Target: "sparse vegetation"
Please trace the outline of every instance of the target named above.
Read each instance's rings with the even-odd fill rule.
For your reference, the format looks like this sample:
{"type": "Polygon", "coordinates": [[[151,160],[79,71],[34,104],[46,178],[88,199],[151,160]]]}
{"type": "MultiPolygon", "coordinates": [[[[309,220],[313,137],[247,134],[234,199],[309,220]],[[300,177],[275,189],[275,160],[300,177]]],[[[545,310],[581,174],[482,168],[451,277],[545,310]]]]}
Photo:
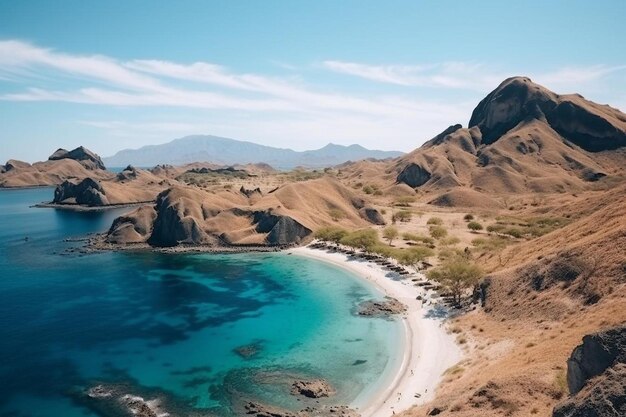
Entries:
{"type": "Polygon", "coordinates": [[[472,230],[473,231],[478,231],[483,229],[483,225],[478,222],[474,221],[470,221],[467,225],[468,229],[472,230]]]}
{"type": "Polygon", "coordinates": [[[399,235],[398,229],[394,226],[389,226],[383,229],[383,238],[387,240],[388,240],[389,245],[391,246],[393,240],[397,238],[399,235]]]}
{"type": "Polygon", "coordinates": [[[427,220],[427,225],[441,225],[443,224],[443,220],[441,218],[437,217],[432,217],[427,220]]]}
{"type": "Polygon", "coordinates": [[[328,211],[329,216],[334,220],[332,221],[338,221],[344,218],[345,218],[345,214],[342,210],[337,208],[333,208],[328,211]]]}
{"type": "Polygon", "coordinates": [[[394,203],[395,206],[402,207],[410,207],[411,203],[415,201],[415,198],[411,196],[402,196],[397,199],[394,203]]]}
{"type": "Polygon", "coordinates": [[[467,290],[477,284],[483,273],[481,269],[476,265],[460,257],[455,257],[446,261],[439,267],[428,272],[428,277],[438,282],[451,294],[455,303],[459,305],[464,294],[467,290]]]}
{"type": "Polygon", "coordinates": [[[443,238],[447,236],[447,229],[442,226],[438,226],[436,225],[434,226],[430,226],[429,231],[430,234],[433,238],[438,240],[443,238]]]}
{"type": "Polygon", "coordinates": [[[401,210],[395,213],[394,214],[392,220],[393,222],[397,221],[404,222],[408,222],[411,220],[412,216],[411,212],[407,210],[401,210]]]}
{"type": "Polygon", "coordinates": [[[418,243],[422,243],[426,245],[433,245],[434,247],[435,240],[431,237],[405,232],[402,236],[405,241],[412,241],[418,243]]]}
{"type": "Polygon", "coordinates": [[[419,271],[422,262],[427,258],[433,255],[433,251],[431,249],[424,247],[414,247],[412,248],[406,249],[398,252],[396,258],[402,265],[409,266],[414,268],[416,272],[419,271]]]}
{"type": "Polygon", "coordinates": [[[336,244],[340,243],[343,238],[350,233],[346,230],[341,228],[330,226],[332,227],[326,227],[322,228],[315,232],[314,236],[318,239],[325,241],[331,242],[336,244]]]}
{"type": "Polygon", "coordinates": [[[458,237],[454,236],[448,236],[450,237],[441,238],[439,241],[442,246],[452,246],[457,244],[461,241],[458,237]]]}
{"type": "Polygon", "coordinates": [[[471,222],[470,221],[474,220],[474,216],[471,214],[467,214],[464,216],[464,220],[467,222],[471,222]]]}

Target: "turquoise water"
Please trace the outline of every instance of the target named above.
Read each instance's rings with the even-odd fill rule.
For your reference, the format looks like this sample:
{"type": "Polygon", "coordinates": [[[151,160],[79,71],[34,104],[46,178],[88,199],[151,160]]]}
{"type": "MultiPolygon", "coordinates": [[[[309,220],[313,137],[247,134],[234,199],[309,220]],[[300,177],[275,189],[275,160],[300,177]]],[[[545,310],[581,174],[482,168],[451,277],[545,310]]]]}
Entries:
{"type": "Polygon", "coordinates": [[[97,415],[73,400],[72,392],[96,382],[126,383],[143,393],[155,390],[185,407],[199,409],[211,414],[232,415],[231,404],[238,398],[251,398],[296,410],[303,406],[284,383],[284,374],[327,378],[339,392],[330,402],[349,403],[365,389],[379,382],[390,363],[401,328],[398,322],[354,316],[354,306],[363,300],[381,297],[376,291],[346,271],[321,262],[282,253],[224,255],[204,254],[112,253],[85,254],[72,250],[84,244],[75,239],[106,229],[123,210],[81,213],[28,207],[32,204],[49,199],[52,189],[0,190],[0,416],[88,417],[97,415]],[[246,357],[235,350],[245,346],[246,357]]]}

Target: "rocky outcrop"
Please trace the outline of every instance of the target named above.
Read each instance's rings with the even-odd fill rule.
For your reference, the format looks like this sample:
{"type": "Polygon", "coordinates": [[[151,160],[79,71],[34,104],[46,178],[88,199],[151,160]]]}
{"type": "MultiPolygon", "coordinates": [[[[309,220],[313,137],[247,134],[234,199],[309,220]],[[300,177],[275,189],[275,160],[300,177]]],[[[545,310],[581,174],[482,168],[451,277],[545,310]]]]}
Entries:
{"type": "Polygon", "coordinates": [[[270,245],[285,245],[299,243],[305,237],[313,232],[289,216],[279,215],[272,214],[270,211],[258,211],[254,213],[254,224],[256,224],[256,231],[259,233],[267,233],[266,241],[270,245]]]}
{"type": "Polygon", "coordinates": [[[419,187],[429,181],[431,177],[431,173],[425,168],[415,163],[410,163],[401,171],[397,177],[397,182],[406,184],[413,188],[419,187]]]}
{"type": "Polygon", "coordinates": [[[513,77],[506,80],[480,102],[473,112],[469,124],[469,128],[476,126],[481,130],[483,144],[491,144],[521,123],[536,119],[545,122],[564,138],[586,150],[592,152],[615,149],[626,146],[626,119],[622,113],[615,109],[590,102],[578,95],[560,96],[534,83],[528,77],[513,77]]]}
{"type": "Polygon", "coordinates": [[[568,360],[567,382],[571,394],[575,394],[580,391],[588,380],[602,373],[608,368],[617,363],[626,363],[626,325],[607,331],[585,336],[582,344],[576,347],[568,360]]]}
{"type": "Polygon", "coordinates": [[[358,417],[361,415],[354,410],[346,406],[333,406],[307,407],[298,412],[294,412],[250,401],[243,406],[242,414],[249,415],[253,417],[326,417],[330,416],[343,417],[358,417]]]}
{"type": "Polygon", "coordinates": [[[52,161],[64,159],[71,159],[77,161],[87,168],[92,170],[99,169],[104,170],[106,169],[104,163],[98,155],[87,149],[81,146],[70,151],[61,148],[54,152],[48,159],[52,161]]]}
{"type": "Polygon", "coordinates": [[[124,170],[120,172],[116,175],[116,179],[119,181],[127,181],[132,180],[137,178],[138,173],[135,167],[131,166],[133,165],[128,165],[124,170]]]}
{"type": "Polygon", "coordinates": [[[159,194],[157,197],[155,208],[157,215],[153,227],[153,231],[148,241],[150,245],[163,247],[174,246],[181,243],[190,244],[203,244],[208,242],[208,236],[202,229],[198,223],[198,219],[203,219],[203,215],[194,204],[185,197],[180,197],[175,194],[175,188],[171,188],[159,194]]]}
{"type": "Polygon", "coordinates": [[[317,398],[328,397],[334,395],[335,391],[328,382],[322,379],[317,379],[313,380],[300,380],[296,381],[292,384],[291,395],[300,395],[304,396],[308,398],[317,398]]]}
{"type": "Polygon", "coordinates": [[[553,413],[553,417],[577,417],[598,416],[616,417],[626,415],[626,325],[606,331],[584,336],[582,344],[576,347],[568,360],[567,379],[568,387],[572,396],[556,407],[553,413]]]}
{"type": "Polygon", "coordinates": [[[370,207],[364,207],[359,210],[359,212],[362,218],[373,224],[378,225],[385,225],[386,223],[381,213],[377,209],[370,207]]]}
{"type": "Polygon", "coordinates": [[[385,301],[366,301],[358,305],[357,314],[361,316],[376,317],[388,317],[394,315],[401,314],[407,311],[407,307],[395,298],[385,297],[385,301]]]}
{"type": "Polygon", "coordinates": [[[259,187],[252,189],[247,189],[242,185],[239,191],[244,195],[249,198],[250,198],[254,196],[260,197],[263,195],[260,188],[259,187]]]}
{"type": "Polygon", "coordinates": [[[88,206],[104,206],[110,204],[105,192],[100,182],[88,177],[78,182],[74,180],[67,180],[56,187],[54,194],[54,198],[53,202],[59,204],[76,204],[88,206]]]}
{"type": "Polygon", "coordinates": [[[112,224],[107,234],[107,242],[119,244],[122,243],[142,243],[146,241],[152,232],[153,224],[157,216],[157,214],[153,206],[142,206],[131,212],[115,219],[112,224]]]}

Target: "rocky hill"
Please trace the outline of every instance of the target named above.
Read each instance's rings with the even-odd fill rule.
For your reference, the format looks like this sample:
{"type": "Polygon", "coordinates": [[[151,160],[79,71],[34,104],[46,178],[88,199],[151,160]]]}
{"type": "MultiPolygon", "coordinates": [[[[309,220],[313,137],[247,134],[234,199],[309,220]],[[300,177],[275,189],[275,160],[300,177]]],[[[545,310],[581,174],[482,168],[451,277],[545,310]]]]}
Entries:
{"type": "Polygon", "coordinates": [[[210,192],[198,188],[178,185],[171,187],[159,194],[155,205],[141,207],[134,211],[115,220],[106,237],[107,242],[115,244],[147,243],[153,246],[204,245],[213,247],[261,245],[266,246],[286,245],[298,243],[319,227],[336,223],[333,219],[340,212],[340,224],[352,228],[366,227],[371,216],[372,208],[337,181],[329,178],[323,178],[304,182],[288,184],[265,194],[258,190],[226,190],[210,192]]]}
{"type": "Polygon", "coordinates": [[[81,146],[71,151],[59,149],[52,154],[47,161],[33,163],[32,165],[26,162],[10,160],[4,165],[0,165],[0,187],[8,188],[15,187],[46,186],[61,184],[64,180],[75,179],[82,179],[89,177],[100,180],[112,178],[113,174],[107,172],[101,158],[96,154],[81,146]]]}
{"type": "Polygon", "coordinates": [[[425,191],[439,191],[462,187],[484,193],[555,192],[585,189],[589,184],[608,176],[623,175],[626,156],[626,114],[609,106],[596,104],[578,95],[558,95],[524,77],[514,77],[506,80],[480,102],[473,112],[467,128],[457,125],[451,126],[416,150],[394,161],[387,169],[387,180],[425,191]]]}

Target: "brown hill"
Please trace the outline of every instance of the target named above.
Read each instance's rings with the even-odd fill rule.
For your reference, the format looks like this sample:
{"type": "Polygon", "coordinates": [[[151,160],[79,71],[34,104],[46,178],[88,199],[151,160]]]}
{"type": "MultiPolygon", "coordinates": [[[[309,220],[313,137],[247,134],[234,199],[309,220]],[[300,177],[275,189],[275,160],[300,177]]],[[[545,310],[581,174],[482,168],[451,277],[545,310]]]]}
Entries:
{"type": "Polygon", "coordinates": [[[55,188],[53,204],[80,205],[94,207],[99,207],[111,205],[130,204],[143,202],[154,201],[159,193],[177,181],[162,178],[148,171],[129,166],[111,178],[100,180],[92,176],[66,180],[55,188]]]}
{"type": "Polygon", "coordinates": [[[550,192],[586,189],[588,184],[609,175],[623,174],[624,149],[626,145],[626,115],[616,109],[591,102],[578,95],[558,95],[524,77],[514,77],[506,80],[478,104],[472,115],[467,129],[458,124],[450,127],[411,153],[396,160],[389,171],[388,178],[423,190],[440,190],[463,186],[482,191],[499,193],[550,192]]]}
{"type": "Polygon", "coordinates": [[[24,187],[57,185],[68,179],[82,179],[90,177],[100,180],[112,178],[113,174],[107,172],[99,156],[82,146],[71,151],[60,149],[51,155],[47,161],[30,164],[22,161],[10,160],[4,165],[0,167],[0,187],[24,187]]]}
{"type": "Polygon", "coordinates": [[[348,189],[337,181],[327,177],[298,183],[285,185],[267,194],[259,196],[260,192],[247,193],[243,191],[225,190],[210,192],[195,187],[177,186],[171,187],[159,194],[156,205],[152,207],[143,207],[116,220],[109,231],[107,239],[110,243],[122,244],[131,243],[148,243],[154,246],[172,246],[183,244],[218,246],[241,245],[282,245],[298,243],[318,228],[326,225],[337,224],[352,228],[365,227],[368,223],[367,208],[364,201],[358,198],[348,189]]]}

